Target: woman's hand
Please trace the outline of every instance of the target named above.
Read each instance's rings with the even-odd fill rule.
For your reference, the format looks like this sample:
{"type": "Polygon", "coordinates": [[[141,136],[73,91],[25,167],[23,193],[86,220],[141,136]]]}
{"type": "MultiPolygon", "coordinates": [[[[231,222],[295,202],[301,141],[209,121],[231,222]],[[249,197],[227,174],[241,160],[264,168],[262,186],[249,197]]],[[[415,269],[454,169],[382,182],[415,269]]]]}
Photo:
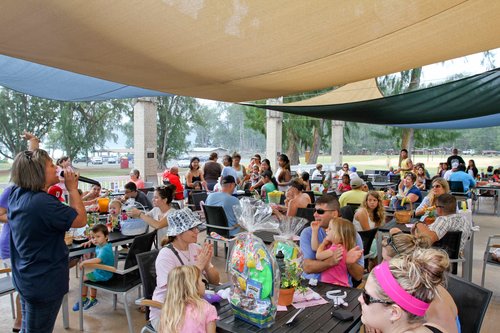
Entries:
{"type": "Polygon", "coordinates": [[[128,211],[127,210],[127,215],[130,217],[135,218],[139,218],[142,212],[142,211],[136,208],[133,208],[128,211]]]}
{"type": "Polygon", "coordinates": [[[213,254],[213,245],[209,243],[205,243],[198,253],[196,266],[202,271],[205,271],[209,269],[211,265],[211,261],[213,254]]]}
{"type": "Polygon", "coordinates": [[[310,225],[312,230],[312,231],[317,232],[318,232],[320,225],[321,224],[317,221],[312,221],[310,225]]]}
{"type": "Polygon", "coordinates": [[[72,190],[77,190],[78,188],[78,179],[79,175],[76,173],[70,168],[66,168],[64,171],[64,180],[66,188],[69,192],[72,190]]]}

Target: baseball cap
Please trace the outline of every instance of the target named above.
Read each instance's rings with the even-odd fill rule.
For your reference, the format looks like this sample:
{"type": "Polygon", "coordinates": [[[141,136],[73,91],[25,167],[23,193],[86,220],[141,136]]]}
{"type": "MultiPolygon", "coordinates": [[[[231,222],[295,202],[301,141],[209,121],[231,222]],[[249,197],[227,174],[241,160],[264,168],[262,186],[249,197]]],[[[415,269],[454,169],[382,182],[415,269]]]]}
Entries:
{"type": "Polygon", "coordinates": [[[459,164],[458,162],[453,162],[452,164],[452,168],[458,168],[459,164]]]}
{"type": "Polygon", "coordinates": [[[227,176],[226,176],[222,179],[221,183],[222,185],[226,184],[235,183],[235,180],[233,176],[229,175],[227,176]]]}
{"type": "Polygon", "coordinates": [[[353,177],[350,181],[350,184],[352,188],[357,188],[362,186],[366,183],[361,178],[357,177],[353,177]]]}
{"type": "Polygon", "coordinates": [[[353,165],[350,169],[351,172],[356,172],[357,170],[358,169],[354,166],[353,165]]]}
{"type": "Polygon", "coordinates": [[[64,199],[63,192],[62,188],[57,185],[54,185],[50,187],[49,188],[47,193],[54,196],[60,200],[62,202],[66,201],[64,199]]]}

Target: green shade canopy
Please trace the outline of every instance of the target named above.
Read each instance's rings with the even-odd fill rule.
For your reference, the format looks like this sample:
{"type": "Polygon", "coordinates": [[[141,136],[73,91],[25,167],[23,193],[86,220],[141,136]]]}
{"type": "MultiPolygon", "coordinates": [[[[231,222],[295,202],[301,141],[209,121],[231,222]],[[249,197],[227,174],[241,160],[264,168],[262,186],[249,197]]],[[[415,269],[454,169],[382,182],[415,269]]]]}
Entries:
{"type": "Polygon", "coordinates": [[[323,105],[261,105],[249,104],[256,107],[318,118],[386,125],[427,128],[458,128],[495,126],[500,125],[500,69],[495,69],[481,74],[429,88],[388,97],[350,103],[323,105]],[[438,122],[440,126],[433,124],[438,122]]]}

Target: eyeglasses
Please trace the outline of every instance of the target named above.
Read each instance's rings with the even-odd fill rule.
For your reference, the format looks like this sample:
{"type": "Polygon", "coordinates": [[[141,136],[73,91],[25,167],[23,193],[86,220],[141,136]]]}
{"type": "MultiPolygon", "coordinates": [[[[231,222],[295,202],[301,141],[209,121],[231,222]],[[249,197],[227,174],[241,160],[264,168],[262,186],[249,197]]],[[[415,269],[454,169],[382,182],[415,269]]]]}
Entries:
{"type": "Polygon", "coordinates": [[[432,188],[441,188],[442,186],[438,184],[434,185],[433,184],[432,188]]]}
{"type": "Polygon", "coordinates": [[[193,232],[197,231],[201,231],[199,230],[199,226],[195,226],[189,229],[188,230],[193,232]]]}
{"type": "Polygon", "coordinates": [[[319,214],[319,215],[323,215],[325,212],[330,211],[336,211],[333,209],[326,210],[322,209],[316,209],[313,211],[319,214]]]}
{"type": "Polygon", "coordinates": [[[387,305],[394,304],[394,302],[386,301],[380,299],[374,298],[367,293],[366,290],[363,290],[362,294],[363,300],[366,305],[370,305],[372,303],[376,303],[385,304],[387,305]]]}
{"type": "Polygon", "coordinates": [[[387,246],[391,246],[398,255],[400,254],[400,252],[397,248],[394,242],[394,236],[402,233],[403,232],[398,232],[394,234],[393,234],[388,237],[386,243],[387,241],[387,246]]]}

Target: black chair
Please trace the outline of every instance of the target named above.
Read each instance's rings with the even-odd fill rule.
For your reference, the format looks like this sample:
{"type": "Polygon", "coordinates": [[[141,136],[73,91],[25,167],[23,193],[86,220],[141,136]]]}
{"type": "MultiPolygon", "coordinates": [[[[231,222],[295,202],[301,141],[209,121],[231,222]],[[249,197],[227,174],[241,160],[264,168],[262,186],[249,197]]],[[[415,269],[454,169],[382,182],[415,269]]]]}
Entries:
{"type": "Polygon", "coordinates": [[[224,242],[225,255],[227,258],[228,250],[228,241],[223,240],[214,238],[210,235],[212,231],[215,232],[221,236],[227,238],[231,238],[230,231],[238,228],[238,225],[233,226],[229,226],[228,220],[225,212],[223,207],[219,206],[202,205],[206,220],[207,233],[206,240],[214,243],[214,255],[217,256],[217,242],[224,242]]]}
{"type": "Polygon", "coordinates": [[[363,253],[364,257],[365,269],[367,269],[368,268],[369,258],[366,257],[370,254],[370,249],[372,245],[374,239],[377,233],[378,229],[379,228],[373,228],[373,229],[362,231],[358,231],[363,243],[363,253]]]}
{"type": "MultiPolygon", "coordinates": [[[[143,295],[143,299],[139,300],[140,305],[146,306],[146,320],[150,319],[149,318],[150,306],[157,306],[152,299],[153,293],[156,287],[156,271],[155,264],[157,256],[158,256],[159,250],[152,250],[152,251],[141,253],[136,256],[137,262],[142,284],[143,295]]],[[[148,322],[141,331],[141,333],[154,333],[155,331],[150,322],[148,322]]]]}
{"type": "Polygon", "coordinates": [[[297,217],[301,217],[306,219],[310,222],[314,221],[314,215],[315,209],[313,208],[298,208],[296,214],[297,217]]]}
{"type": "Polygon", "coordinates": [[[395,184],[399,183],[400,179],[401,181],[401,177],[398,173],[398,175],[393,175],[389,176],[389,179],[391,183],[397,183],[395,184]]]}
{"type": "Polygon", "coordinates": [[[347,205],[343,207],[341,207],[340,212],[341,217],[346,219],[352,222],[354,217],[354,212],[351,206],[347,205]]]}
{"type": "Polygon", "coordinates": [[[432,179],[427,179],[426,177],[425,182],[425,189],[427,190],[431,190],[432,188],[432,179]]]}
{"type": "Polygon", "coordinates": [[[461,326],[461,331],[464,332],[479,333],[493,292],[470,282],[464,280],[455,276],[449,275],[448,278],[447,289],[453,298],[458,309],[458,315],[461,326]]]}
{"type": "Polygon", "coordinates": [[[368,182],[369,176],[367,175],[360,175],[360,177],[362,180],[366,182],[367,180],[368,182]]]}
{"type": "Polygon", "coordinates": [[[181,208],[179,203],[174,201],[172,203],[171,201],[171,206],[173,209],[180,210],[181,208]]]}
{"type": "Polygon", "coordinates": [[[309,195],[311,202],[311,203],[315,203],[315,196],[313,191],[303,191],[303,193],[305,193],[309,195]]]}
{"type": "Polygon", "coordinates": [[[454,261],[451,265],[451,270],[452,274],[457,274],[457,262],[464,260],[459,258],[460,250],[460,246],[462,231],[448,231],[441,239],[433,244],[433,247],[439,248],[447,252],[450,260],[454,261]]]}
{"type": "Polygon", "coordinates": [[[195,212],[201,210],[200,202],[202,201],[206,201],[206,200],[208,196],[207,192],[204,191],[200,192],[192,192],[192,198],[195,212]]]}
{"type": "Polygon", "coordinates": [[[346,205],[351,207],[354,214],[356,211],[360,206],[360,204],[352,203],[347,203],[346,205]]]}
{"type": "MultiPolygon", "coordinates": [[[[129,249],[124,265],[124,269],[120,269],[110,266],[95,264],[82,265],[82,273],[80,279],[80,293],[81,295],[83,285],[102,291],[113,293],[113,307],[116,311],[116,302],[118,294],[122,295],[130,333],[134,333],[130,311],[128,306],[127,297],[128,293],[141,287],[141,279],[137,264],[136,255],[142,253],[150,251],[156,236],[156,231],[150,233],[138,236],[134,239],[129,249]],[[114,273],[111,279],[106,281],[82,281],[85,274],[85,268],[98,269],[109,271],[114,273]]],[[[80,313],[80,330],[83,331],[83,308],[81,298],[80,299],[79,309],[80,313]]]]}
{"type": "Polygon", "coordinates": [[[368,187],[368,188],[370,191],[375,190],[375,189],[371,181],[367,181],[366,184],[368,187]]]}
{"type": "Polygon", "coordinates": [[[465,192],[462,181],[448,181],[449,183],[451,194],[456,195],[462,196],[466,196],[467,194],[467,192],[465,192]]]}
{"type": "Polygon", "coordinates": [[[490,265],[498,267],[500,267],[500,262],[495,260],[493,260],[492,254],[489,249],[495,248],[499,248],[500,244],[493,244],[493,241],[498,240],[500,240],[500,235],[493,235],[488,238],[488,240],[484,254],[483,259],[483,266],[482,271],[481,286],[484,286],[485,275],[486,265],[490,265]]]}

